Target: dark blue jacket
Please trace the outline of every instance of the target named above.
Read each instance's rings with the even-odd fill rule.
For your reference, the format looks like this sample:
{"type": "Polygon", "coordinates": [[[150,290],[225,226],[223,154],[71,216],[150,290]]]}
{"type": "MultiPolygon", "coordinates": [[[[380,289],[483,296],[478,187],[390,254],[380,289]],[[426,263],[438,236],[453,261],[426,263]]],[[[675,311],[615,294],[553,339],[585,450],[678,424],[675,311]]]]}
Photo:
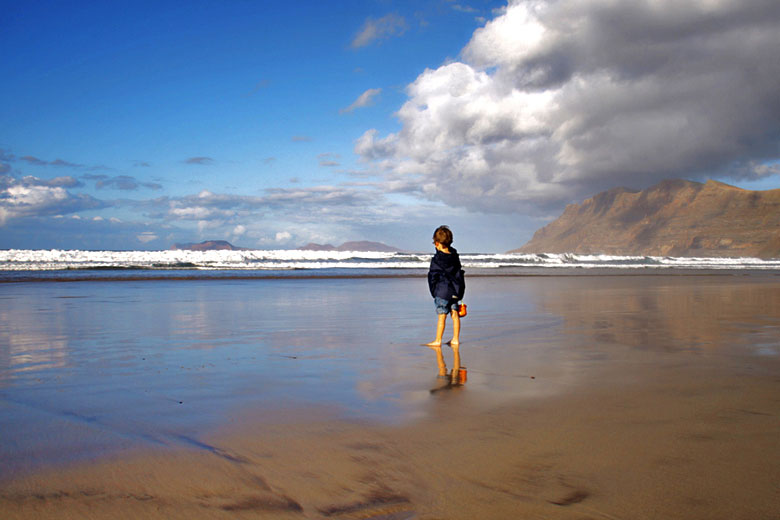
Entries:
{"type": "Polygon", "coordinates": [[[431,262],[428,274],[428,281],[430,293],[433,297],[437,297],[456,302],[463,298],[465,291],[465,274],[462,267],[457,250],[453,247],[449,247],[449,254],[437,250],[431,262]]]}

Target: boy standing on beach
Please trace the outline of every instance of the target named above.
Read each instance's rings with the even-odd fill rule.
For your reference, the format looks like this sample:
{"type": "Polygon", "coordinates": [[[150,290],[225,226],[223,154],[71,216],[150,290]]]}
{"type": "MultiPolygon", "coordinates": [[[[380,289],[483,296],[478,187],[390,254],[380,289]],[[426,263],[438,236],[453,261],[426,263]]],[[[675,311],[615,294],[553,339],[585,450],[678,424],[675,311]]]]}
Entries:
{"type": "Polygon", "coordinates": [[[453,378],[457,377],[460,367],[459,344],[460,325],[459,302],[463,297],[465,290],[465,278],[457,250],[451,246],[453,239],[452,231],[446,226],[441,226],[433,233],[433,243],[436,249],[436,253],[431,261],[428,277],[429,290],[434,299],[438,319],[437,324],[436,339],[426,345],[434,349],[437,353],[437,360],[439,367],[439,375],[446,376],[446,369],[441,352],[442,339],[447,315],[451,314],[453,322],[453,337],[449,343],[454,351],[453,370],[453,378]]]}

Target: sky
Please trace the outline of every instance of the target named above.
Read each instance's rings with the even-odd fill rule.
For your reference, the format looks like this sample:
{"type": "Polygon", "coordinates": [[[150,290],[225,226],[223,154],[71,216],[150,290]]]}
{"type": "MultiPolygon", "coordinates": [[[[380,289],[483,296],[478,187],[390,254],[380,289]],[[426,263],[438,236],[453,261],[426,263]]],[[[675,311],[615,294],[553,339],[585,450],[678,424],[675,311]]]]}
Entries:
{"type": "Polygon", "coordinates": [[[317,243],[371,240],[413,251],[429,251],[433,229],[444,223],[453,229],[456,248],[470,252],[501,252],[519,247],[572,203],[617,186],[643,190],[665,179],[716,180],[756,191],[780,187],[780,3],[775,0],[471,0],[208,1],[0,1],[0,249],[169,249],[172,244],[217,239],[250,248],[282,249],[317,243]]]}

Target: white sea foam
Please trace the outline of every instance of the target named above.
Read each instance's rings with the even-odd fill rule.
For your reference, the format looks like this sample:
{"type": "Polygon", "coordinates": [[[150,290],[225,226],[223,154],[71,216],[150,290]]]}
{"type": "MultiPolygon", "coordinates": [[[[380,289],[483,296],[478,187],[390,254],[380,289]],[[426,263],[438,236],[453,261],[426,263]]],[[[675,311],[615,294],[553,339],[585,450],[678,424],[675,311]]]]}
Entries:
{"type": "MultiPolygon", "coordinates": [[[[423,269],[428,267],[432,254],[410,253],[280,250],[206,251],[171,250],[167,251],[92,251],[70,250],[0,250],[0,271],[41,271],[85,269],[166,269],[217,270],[313,270],[333,268],[342,269],[423,269]]],[[[768,260],[753,258],[699,258],[560,254],[514,254],[471,253],[460,255],[465,269],[538,268],[574,268],[653,269],[672,268],[697,269],[780,269],[780,259],[768,260]]]]}

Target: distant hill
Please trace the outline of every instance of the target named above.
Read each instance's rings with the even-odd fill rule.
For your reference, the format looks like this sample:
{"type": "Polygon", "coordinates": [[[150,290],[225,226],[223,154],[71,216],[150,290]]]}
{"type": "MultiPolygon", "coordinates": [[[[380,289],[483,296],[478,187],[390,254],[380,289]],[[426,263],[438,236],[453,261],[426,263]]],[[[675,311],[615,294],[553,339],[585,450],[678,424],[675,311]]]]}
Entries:
{"type": "Polygon", "coordinates": [[[209,240],[199,243],[194,243],[174,244],[171,248],[171,250],[187,250],[198,251],[221,250],[243,250],[244,248],[237,247],[224,240],[209,240]]]}
{"type": "Polygon", "coordinates": [[[402,250],[379,242],[363,241],[349,241],[338,246],[334,246],[330,244],[322,244],[310,243],[297,249],[301,250],[322,251],[357,251],[380,252],[401,252],[402,250]]]}
{"type": "Polygon", "coordinates": [[[618,188],[603,192],[578,204],[570,204],[559,218],[537,231],[529,242],[513,252],[534,253],[563,253],[668,256],[736,257],[780,258],[780,189],[761,191],[749,191],[715,181],[709,181],[705,184],[682,180],[668,180],[642,191],[618,188]]]}

